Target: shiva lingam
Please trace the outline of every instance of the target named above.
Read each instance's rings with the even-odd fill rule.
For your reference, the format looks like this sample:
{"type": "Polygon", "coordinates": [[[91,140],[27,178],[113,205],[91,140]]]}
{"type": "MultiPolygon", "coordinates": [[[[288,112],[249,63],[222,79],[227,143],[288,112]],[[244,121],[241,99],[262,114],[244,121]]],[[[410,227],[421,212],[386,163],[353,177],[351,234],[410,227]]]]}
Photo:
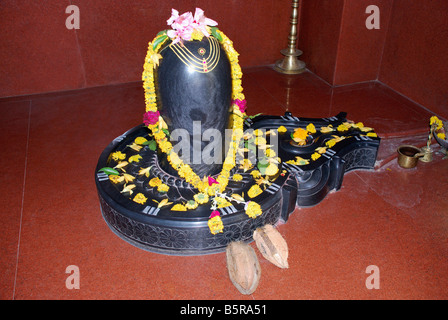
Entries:
{"type": "Polygon", "coordinates": [[[171,29],[162,31],[149,43],[142,76],[146,107],[142,124],[131,129],[113,140],[101,154],[96,168],[95,179],[104,220],[115,234],[132,245],[151,252],[172,255],[201,255],[238,250],[229,244],[252,242],[256,233],[263,243],[266,239],[265,234],[259,230],[266,226],[275,226],[281,221],[286,222],[297,206],[304,207],[318,205],[330,191],[340,189],[345,172],[358,169],[374,169],[380,140],[372,128],[347,120],[344,111],[330,118],[299,118],[286,111],[284,116],[258,115],[253,116],[246,114],[247,105],[242,86],[242,73],[232,41],[218,28],[216,22],[205,17],[202,9],[180,15],[175,9],[167,22],[171,29]]]}

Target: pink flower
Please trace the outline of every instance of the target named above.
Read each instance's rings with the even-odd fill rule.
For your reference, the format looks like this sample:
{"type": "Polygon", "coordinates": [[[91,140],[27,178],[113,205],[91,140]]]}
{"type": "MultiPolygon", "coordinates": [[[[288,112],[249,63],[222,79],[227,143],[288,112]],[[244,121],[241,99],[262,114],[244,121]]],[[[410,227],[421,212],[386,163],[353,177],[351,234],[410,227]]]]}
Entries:
{"type": "Polygon", "coordinates": [[[159,111],[154,111],[156,112],[151,111],[147,111],[143,116],[143,121],[146,126],[151,125],[153,125],[157,123],[160,115],[159,111]]]}
{"type": "Polygon", "coordinates": [[[187,41],[191,40],[192,34],[195,29],[201,31],[206,37],[210,37],[206,27],[209,26],[216,26],[217,22],[204,16],[204,12],[201,8],[196,8],[194,18],[191,12],[187,12],[179,16],[179,12],[173,8],[171,17],[167,20],[167,24],[173,28],[167,32],[168,37],[172,38],[174,44],[180,41],[187,40],[187,41]]]}
{"type": "Polygon", "coordinates": [[[245,112],[247,108],[246,104],[247,104],[246,100],[235,99],[237,100],[233,100],[233,103],[237,105],[238,106],[241,113],[245,113],[245,112]]]}
{"type": "Polygon", "coordinates": [[[178,17],[179,19],[179,12],[177,10],[173,9],[172,10],[172,16],[167,20],[167,24],[171,26],[178,17]]]}
{"type": "Polygon", "coordinates": [[[214,184],[219,184],[219,182],[217,182],[214,178],[210,177],[208,177],[208,182],[209,186],[212,186],[214,184]]]}
{"type": "Polygon", "coordinates": [[[193,24],[194,28],[199,30],[200,31],[207,37],[209,37],[209,34],[207,30],[206,26],[215,26],[219,24],[215,21],[206,17],[205,18],[204,12],[202,9],[198,8],[197,7],[194,15],[193,24]]]}
{"type": "Polygon", "coordinates": [[[193,17],[191,12],[187,12],[179,16],[178,10],[172,9],[172,16],[167,20],[167,24],[171,26],[174,29],[168,31],[167,34],[173,40],[173,44],[183,40],[187,40],[187,41],[191,39],[192,32],[194,31],[193,21],[193,17]]]}
{"type": "Polygon", "coordinates": [[[212,212],[209,218],[211,218],[209,219],[213,218],[217,216],[221,216],[220,215],[219,211],[216,210],[212,211],[212,212]]]}

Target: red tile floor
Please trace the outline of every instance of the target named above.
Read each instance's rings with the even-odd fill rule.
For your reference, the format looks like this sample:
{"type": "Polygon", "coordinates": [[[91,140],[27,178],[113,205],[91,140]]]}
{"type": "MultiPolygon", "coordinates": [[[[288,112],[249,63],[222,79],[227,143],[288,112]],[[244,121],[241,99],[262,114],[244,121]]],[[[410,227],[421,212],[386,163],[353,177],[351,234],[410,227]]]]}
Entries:
{"type": "Polygon", "coordinates": [[[424,146],[431,112],[406,99],[380,83],[372,82],[336,88],[332,88],[310,72],[293,76],[281,75],[266,67],[245,70],[243,81],[250,114],[261,113],[282,115],[287,109],[299,117],[328,117],[346,110],[349,119],[374,127],[382,138],[377,167],[375,171],[355,171],[345,175],[342,188],[330,194],[316,207],[296,209],[286,224],[277,227],[289,245],[289,269],[279,269],[268,262],[257,252],[263,273],[257,290],[250,296],[242,296],[231,283],[227,275],[225,254],[190,257],[168,256],[150,253],[129,245],[110,231],[101,215],[94,179],[94,171],[100,153],[113,139],[141,122],[144,105],[143,93],[140,83],[133,83],[65,92],[0,99],[2,119],[1,194],[0,245],[0,299],[309,299],[448,299],[448,162],[437,152],[432,163],[419,163],[417,168],[405,170],[396,165],[395,149],[399,144],[407,142],[424,146]],[[71,265],[79,266],[80,288],[69,290],[66,286],[66,268],[71,265]],[[366,288],[367,268],[372,264],[379,269],[379,289],[366,288]]]}

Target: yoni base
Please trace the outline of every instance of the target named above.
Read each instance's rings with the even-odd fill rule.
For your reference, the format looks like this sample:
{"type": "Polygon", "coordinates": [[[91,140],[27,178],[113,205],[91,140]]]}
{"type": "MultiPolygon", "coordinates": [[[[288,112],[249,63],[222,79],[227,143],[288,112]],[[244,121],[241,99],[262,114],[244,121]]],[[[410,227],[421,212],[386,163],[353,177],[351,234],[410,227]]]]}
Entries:
{"type": "MultiPolygon", "coordinates": [[[[266,224],[276,225],[280,220],[285,222],[297,206],[303,207],[317,205],[332,190],[337,190],[341,187],[344,173],[356,169],[374,169],[380,139],[364,135],[361,131],[354,129],[341,133],[316,134],[311,144],[299,148],[291,143],[290,132],[295,128],[304,128],[311,122],[317,128],[331,125],[335,128],[346,120],[343,112],[332,118],[300,119],[288,113],[283,116],[259,116],[246,121],[246,129],[276,129],[282,125],[288,129],[287,134],[279,134],[279,155],[283,161],[279,167],[281,174],[255,198],[246,200],[256,201],[262,208],[262,215],[254,219],[247,217],[243,204],[234,203],[230,206],[219,209],[224,227],[223,232],[215,235],[211,234],[207,223],[211,212],[210,203],[199,205],[195,210],[181,211],[171,211],[169,206],[157,205],[164,199],[174,203],[192,198],[196,191],[182,179],[169,174],[160,167],[157,154],[147,146],[138,151],[129,148],[135,138],[148,135],[148,129],[142,126],[135,127],[117,138],[104,150],[99,159],[95,174],[102,214],[107,224],[114,233],[127,242],[139,248],[152,252],[171,255],[200,255],[224,252],[228,244],[233,241],[251,242],[254,230],[266,224]],[[110,155],[118,150],[129,155],[139,154],[143,158],[137,163],[130,163],[126,169],[127,173],[136,176],[134,194],[141,192],[149,197],[148,201],[144,204],[137,203],[121,192],[117,186],[111,182],[107,174],[99,170],[113,165],[110,155]],[[315,160],[304,166],[286,162],[297,157],[307,158],[318,148],[324,146],[332,134],[345,137],[315,160]],[[171,189],[166,193],[161,193],[147,183],[154,177],[158,177],[171,189]],[[140,169],[150,167],[149,176],[137,174],[140,169]]],[[[226,191],[229,195],[235,193],[247,195],[247,191],[255,182],[249,173],[235,167],[230,174],[242,174],[243,180],[238,182],[230,180],[226,191]]]]}

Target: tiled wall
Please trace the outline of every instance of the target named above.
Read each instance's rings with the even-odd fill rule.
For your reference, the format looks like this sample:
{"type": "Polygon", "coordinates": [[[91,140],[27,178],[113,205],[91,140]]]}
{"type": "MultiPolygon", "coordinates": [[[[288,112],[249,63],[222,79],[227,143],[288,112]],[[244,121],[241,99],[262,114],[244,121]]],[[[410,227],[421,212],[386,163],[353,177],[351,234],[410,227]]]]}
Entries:
{"type": "MultiPolygon", "coordinates": [[[[240,63],[243,67],[272,64],[282,57],[278,51],[287,47],[287,38],[290,26],[291,0],[175,0],[167,1],[145,0],[62,0],[30,1],[0,0],[0,97],[66,90],[135,81],[139,81],[148,41],[152,40],[156,33],[164,28],[173,7],[181,12],[192,11],[197,7],[204,9],[207,16],[218,21],[220,27],[233,41],[235,47],[240,54],[240,63]],[[69,30],[64,26],[68,16],[65,12],[66,7],[72,4],[80,8],[80,30],[69,30]]],[[[448,1],[442,0],[300,0],[299,48],[304,51],[301,59],[307,63],[307,67],[332,85],[341,85],[378,79],[392,88],[442,116],[448,117],[448,22],[448,1]],[[366,7],[373,4],[380,8],[380,30],[369,30],[365,27],[366,7]]]]}
{"type": "Polygon", "coordinates": [[[341,85],[372,80],[379,80],[395,90],[443,117],[448,117],[448,2],[443,0],[302,0],[302,7],[299,40],[299,48],[305,52],[300,59],[306,62],[308,68],[332,85],[341,85]],[[369,15],[366,11],[368,5],[377,5],[380,13],[380,29],[366,29],[365,22],[369,15]]]}
{"type": "Polygon", "coordinates": [[[388,33],[386,40],[379,76],[379,80],[401,93],[443,117],[448,118],[448,0],[426,0],[422,1],[394,0],[388,33]]]}
{"type": "Polygon", "coordinates": [[[0,7],[0,97],[73,89],[140,80],[148,42],[152,40],[159,31],[167,28],[166,21],[171,15],[171,7],[181,12],[194,11],[196,7],[202,8],[207,16],[219,22],[219,27],[234,43],[235,48],[240,54],[240,63],[243,67],[270,64],[281,58],[280,50],[287,47],[287,39],[290,26],[291,0],[228,0],[224,1],[212,0],[172,0],[168,1],[146,0],[55,0],[38,1],[29,0],[0,0],[0,7]],[[64,12],[70,4],[80,7],[80,30],[68,30],[64,24],[69,15],[64,12]]]}

